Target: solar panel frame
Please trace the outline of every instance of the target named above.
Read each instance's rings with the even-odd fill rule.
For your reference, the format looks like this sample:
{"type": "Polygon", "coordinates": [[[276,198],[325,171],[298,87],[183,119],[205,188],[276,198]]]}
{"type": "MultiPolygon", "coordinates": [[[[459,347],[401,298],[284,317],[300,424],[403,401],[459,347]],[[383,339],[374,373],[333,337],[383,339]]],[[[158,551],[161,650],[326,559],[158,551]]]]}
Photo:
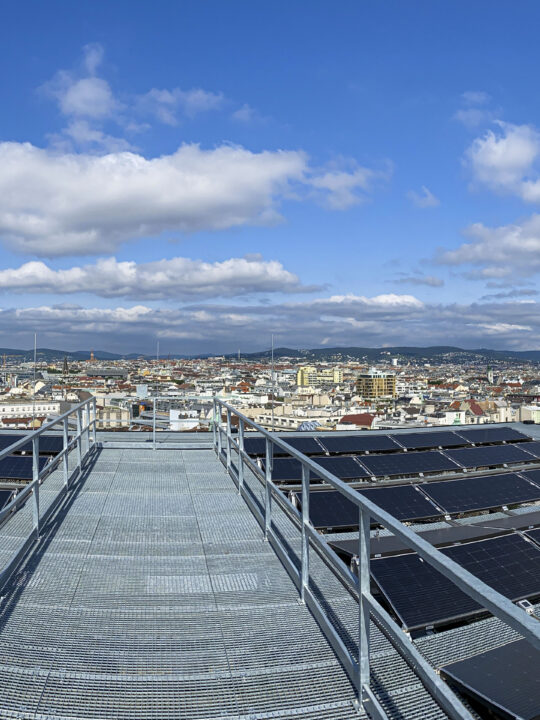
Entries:
{"type": "Polygon", "coordinates": [[[522,450],[520,446],[516,446],[511,444],[502,444],[500,445],[494,445],[480,446],[469,448],[462,448],[445,450],[445,454],[463,467],[467,468],[484,467],[492,467],[501,466],[504,464],[516,464],[530,462],[534,462],[534,457],[522,450]]]}
{"type": "Polygon", "coordinates": [[[532,454],[536,458],[540,459],[540,441],[530,441],[532,442],[523,443],[518,446],[522,449],[527,452],[532,454]]]}
{"type": "Polygon", "coordinates": [[[393,436],[402,446],[408,450],[434,449],[440,447],[444,448],[461,447],[471,444],[467,441],[451,431],[438,431],[436,432],[417,432],[405,433],[393,436]]]}
{"type": "Polygon", "coordinates": [[[439,451],[432,450],[428,451],[382,455],[374,455],[362,456],[361,461],[371,475],[377,477],[390,476],[403,476],[416,475],[420,473],[432,472],[455,471],[461,469],[455,462],[447,458],[439,451]]]}
{"type": "Polygon", "coordinates": [[[365,433],[347,436],[339,436],[328,433],[319,437],[319,441],[325,448],[329,454],[363,454],[367,452],[396,452],[401,449],[398,443],[389,435],[376,435],[369,433],[365,433]]]}
{"type": "Polygon", "coordinates": [[[442,508],[445,513],[452,514],[482,510],[540,500],[540,488],[514,473],[479,476],[424,483],[420,485],[421,490],[429,496],[436,505],[442,508]]]}
{"type": "Polygon", "coordinates": [[[508,442],[517,442],[530,440],[530,437],[510,427],[480,427],[468,429],[455,429],[455,432],[466,439],[470,442],[476,444],[482,444],[508,442]]]}

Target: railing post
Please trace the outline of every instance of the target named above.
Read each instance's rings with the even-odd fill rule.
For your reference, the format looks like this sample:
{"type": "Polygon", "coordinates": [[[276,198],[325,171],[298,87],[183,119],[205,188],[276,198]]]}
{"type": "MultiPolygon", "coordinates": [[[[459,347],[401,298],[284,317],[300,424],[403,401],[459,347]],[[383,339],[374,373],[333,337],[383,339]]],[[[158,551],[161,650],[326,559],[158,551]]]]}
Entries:
{"type": "Polygon", "coordinates": [[[217,431],[218,453],[218,457],[222,458],[221,457],[222,449],[222,441],[221,418],[221,405],[218,404],[219,412],[218,410],[217,427],[217,431]]]}
{"type": "Polygon", "coordinates": [[[363,508],[359,507],[359,529],[358,562],[359,595],[358,604],[358,672],[357,689],[359,706],[363,709],[363,689],[370,686],[370,663],[369,650],[370,642],[369,633],[370,617],[369,606],[366,597],[370,592],[370,515],[363,508]]]}
{"type": "Polygon", "coordinates": [[[97,442],[97,402],[96,397],[94,397],[92,403],[93,430],[93,446],[95,446],[97,442]]]}
{"type": "Polygon", "coordinates": [[[67,490],[69,483],[69,473],[68,448],[69,444],[68,423],[68,418],[66,417],[63,421],[63,449],[64,447],[63,465],[64,485],[67,490]]]}
{"type": "Polygon", "coordinates": [[[153,450],[156,450],[156,399],[154,396],[153,401],[153,425],[152,434],[153,450]]]}
{"type": "Polygon", "coordinates": [[[76,412],[77,424],[77,465],[80,472],[82,463],[82,425],[81,410],[79,407],[76,412]]]}
{"type": "Polygon", "coordinates": [[[33,527],[36,533],[36,539],[39,539],[40,530],[39,525],[39,435],[35,435],[32,439],[33,465],[33,481],[34,485],[33,492],[33,527]]]}
{"type": "Polygon", "coordinates": [[[273,465],[273,442],[268,438],[266,438],[265,474],[265,501],[264,505],[265,511],[265,520],[264,539],[268,541],[268,534],[271,524],[272,505],[271,484],[273,465]]]}
{"type": "Polygon", "coordinates": [[[228,473],[230,471],[231,459],[231,413],[230,409],[227,409],[226,416],[226,468],[228,473]]]}
{"type": "Polygon", "coordinates": [[[88,404],[83,407],[83,411],[84,427],[85,443],[84,458],[88,455],[90,448],[90,409],[88,404]]]}
{"type": "Polygon", "coordinates": [[[244,460],[243,456],[244,448],[244,420],[241,418],[239,418],[238,433],[238,443],[239,447],[238,460],[238,490],[241,495],[244,482],[244,460]]]}
{"type": "Polygon", "coordinates": [[[217,450],[217,444],[216,421],[216,400],[214,396],[213,400],[212,421],[213,444],[214,449],[217,450]]]}
{"type": "Polygon", "coordinates": [[[309,537],[308,533],[309,515],[310,487],[310,469],[304,464],[302,464],[302,544],[301,585],[300,590],[301,598],[301,602],[305,604],[305,591],[308,587],[309,583],[309,537]]]}

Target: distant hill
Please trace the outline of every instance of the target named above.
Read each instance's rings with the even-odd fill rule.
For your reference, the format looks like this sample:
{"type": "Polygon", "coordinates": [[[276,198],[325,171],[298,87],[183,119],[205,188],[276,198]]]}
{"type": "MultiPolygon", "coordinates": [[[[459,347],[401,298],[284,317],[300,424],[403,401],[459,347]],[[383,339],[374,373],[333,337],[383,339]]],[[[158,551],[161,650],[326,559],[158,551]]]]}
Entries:
{"type": "MultiPolygon", "coordinates": [[[[342,360],[351,359],[375,362],[394,357],[404,360],[410,359],[442,362],[494,360],[540,362],[540,350],[520,351],[514,351],[483,349],[467,349],[451,346],[432,346],[428,347],[402,346],[394,346],[381,348],[353,347],[341,347],[306,349],[295,349],[283,347],[274,349],[274,358],[288,357],[315,361],[320,360],[342,360]]],[[[263,352],[243,354],[242,357],[250,359],[267,358],[271,357],[271,349],[263,352]]],[[[233,358],[234,354],[227,357],[233,358]]]]}
{"type": "MultiPolygon", "coordinates": [[[[540,362],[540,350],[518,351],[483,349],[467,349],[451,346],[433,346],[427,347],[405,346],[396,346],[379,348],[355,347],[340,347],[305,349],[296,349],[284,347],[274,348],[274,358],[290,357],[310,362],[331,360],[344,361],[352,359],[367,362],[377,362],[395,357],[402,361],[412,360],[443,363],[466,361],[526,361],[535,363],[540,362]]],[[[89,359],[91,350],[69,351],[38,347],[37,354],[39,361],[53,362],[61,360],[66,357],[70,360],[80,361],[89,359]]],[[[96,360],[109,361],[142,357],[153,360],[154,355],[145,355],[141,353],[131,353],[122,355],[101,350],[93,350],[96,360]]],[[[15,357],[23,361],[33,361],[33,349],[27,350],[8,348],[0,348],[0,362],[4,354],[11,359],[15,357]]],[[[242,353],[241,358],[253,360],[270,358],[271,350],[250,353],[242,353]]],[[[208,353],[192,356],[183,354],[169,355],[170,359],[201,358],[210,357],[208,353]]],[[[224,356],[230,359],[238,357],[235,353],[224,356]]]]}

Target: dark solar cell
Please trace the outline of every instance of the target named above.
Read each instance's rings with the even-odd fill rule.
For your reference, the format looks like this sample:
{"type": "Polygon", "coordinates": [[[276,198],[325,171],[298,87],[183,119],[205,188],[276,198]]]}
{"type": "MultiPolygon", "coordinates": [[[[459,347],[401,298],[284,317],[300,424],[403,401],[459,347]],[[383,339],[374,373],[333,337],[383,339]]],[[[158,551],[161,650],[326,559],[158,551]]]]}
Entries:
{"type": "Polygon", "coordinates": [[[357,453],[395,451],[400,449],[399,445],[391,438],[385,435],[373,435],[370,433],[365,433],[361,435],[343,436],[336,436],[329,433],[319,437],[319,440],[329,453],[357,453]]]}
{"type": "Polygon", "coordinates": [[[540,441],[533,441],[531,442],[523,443],[519,447],[535,456],[536,458],[540,458],[540,441]]]}
{"type": "Polygon", "coordinates": [[[480,612],[480,606],[459,589],[448,579],[414,554],[408,554],[399,556],[372,560],[370,564],[371,574],[387,600],[405,628],[412,629],[435,624],[480,612]]]}
{"type": "Polygon", "coordinates": [[[398,487],[374,488],[357,491],[361,494],[395,517],[400,520],[411,520],[436,517],[441,514],[414,486],[408,485],[398,487]]]}
{"type": "Polygon", "coordinates": [[[525,534],[534,541],[540,546],[540,528],[535,528],[537,529],[527,530],[525,534]]]}
{"type": "MultiPolygon", "coordinates": [[[[352,456],[334,457],[321,456],[313,459],[325,469],[343,480],[347,480],[357,478],[366,478],[368,475],[352,456]]],[[[276,458],[273,463],[273,472],[272,474],[274,481],[301,481],[301,462],[293,458],[276,458]]],[[[318,477],[312,472],[310,478],[318,477]]]]}
{"type": "MultiPolygon", "coordinates": [[[[33,458],[30,456],[20,456],[10,455],[0,461],[0,478],[5,479],[31,480],[33,476],[33,458]]],[[[47,462],[47,458],[39,457],[39,469],[41,470],[47,462]]]]}
{"type": "Polygon", "coordinates": [[[531,469],[533,470],[520,471],[520,474],[527,478],[539,486],[540,486],[540,469],[531,469]]]}
{"type": "Polygon", "coordinates": [[[363,456],[361,462],[373,476],[393,476],[417,474],[423,472],[432,472],[458,469],[457,465],[437,451],[427,451],[425,452],[404,453],[384,455],[363,456]]]}
{"type": "MultiPolygon", "coordinates": [[[[359,521],[358,522],[359,512],[357,507],[349,500],[338,491],[330,490],[332,491],[316,491],[310,493],[310,519],[315,528],[321,529],[332,528],[358,527],[359,521]]],[[[302,501],[302,494],[298,494],[300,504],[302,501]]]]}
{"type": "Polygon", "coordinates": [[[438,431],[436,432],[423,432],[399,434],[394,436],[395,440],[404,447],[411,450],[418,449],[425,449],[442,447],[443,448],[459,447],[467,445],[468,441],[449,431],[438,431]]]}
{"type": "Polygon", "coordinates": [[[529,462],[533,460],[532,456],[520,448],[522,447],[511,445],[499,445],[492,446],[455,449],[446,450],[445,453],[451,458],[464,467],[469,468],[495,466],[505,464],[529,462]]]}
{"type": "MultiPolygon", "coordinates": [[[[320,446],[313,437],[293,437],[280,435],[279,437],[300,452],[307,455],[320,455],[324,454],[324,450],[320,446]]],[[[266,453],[266,438],[257,438],[245,437],[244,442],[244,448],[247,453],[252,456],[264,457],[266,453]]],[[[289,453],[273,444],[273,451],[274,457],[287,456],[289,453]]]]}
{"type": "Polygon", "coordinates": [[[500,427],[496,428],[484,427],[486,428],[462,429],[456,429],[456,433],[462,436],[470,442],[477,444],[490,443],[509,442],[529,440],[529,437],[511,427],[500,427]]]}
{"type": "Polygon", "coordinates": [[[13,493],[13,491],[9,490],[0,490],[0,509],[4,508],[4,507],[10,500],[13,493]]]}
{"type": "MultiPolygon", "coordinates": [[[[373,560],[370,566],[373,576],[385,596],[406,627],[410,629],[449,621],[479,611],[479,606],[449,580],[416,555],[405,555],[373,560]]],[[[540,549],[515,533],[508,535],[446,548],[440,551],[513,601],[540,594],[540,549]]]]}
{"type": "Polygon", "coordinates": [[[540,713],[540,652],[525,640],[520,639],[441,668],[441,674],[451,685],[464,695],[474,699],[486,707],[498,717],[517,718],[524,720],[538,720],[540,713]]]}
{"type": "Polygon", "coordinates": [[[423,483],[420,487],[439,506],[447,513],[455,513],[492,508],[540,499],[540,488],[512,473],[498,475],[474,477],[440,482],[423,483]]]}

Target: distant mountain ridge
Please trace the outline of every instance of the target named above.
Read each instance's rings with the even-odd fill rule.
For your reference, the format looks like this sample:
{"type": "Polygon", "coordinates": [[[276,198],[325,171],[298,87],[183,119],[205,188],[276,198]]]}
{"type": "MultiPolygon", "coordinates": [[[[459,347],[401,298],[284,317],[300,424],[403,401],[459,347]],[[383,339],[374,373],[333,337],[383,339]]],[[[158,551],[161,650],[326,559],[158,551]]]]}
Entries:
{"type": "MultiPolygon", "coordinates": [[[[352,359],[375,362],[394,357],[403,360],[418,360],[448,362],[459,360],[516,361],[540,362],[540,350],[516,351],[486,349],[465,349],[453,346],[430,346],[426,347],[408,346],[398,346],[375,348],[353,346],[351,347],[340,347],[305,349],[281,347],[274,349],[274,358],[287,357],[309,361],[340,360],[352,359]]],[[[61,360],[66,357],[70,360],[82,361],[90,359],[91,350],[70,351],[44,348],[37,348],[37,360],[49,362],[61,360]]],[[[100,361],[128,360],[137,358],[154,359],[154,356],[141,353],[118,354],[100,350],[93,350],[94,358],[100,361]]],[[[34,349],[26,350],[7,348],[0,348],[0,363],[4,355],[11,359],[16,357],[23,361],[33,361],[34,349]]],[[[271,350],[249,353],[242,353],[240,358],[253,360],[270,358],[271,350]]],[[[170,359],[205,358],[212,356],[206,353],[197,355],[171,354],[170,359]]],[[[224,356],[229,359],[237,358],[236,352],[224,356]]]]}

